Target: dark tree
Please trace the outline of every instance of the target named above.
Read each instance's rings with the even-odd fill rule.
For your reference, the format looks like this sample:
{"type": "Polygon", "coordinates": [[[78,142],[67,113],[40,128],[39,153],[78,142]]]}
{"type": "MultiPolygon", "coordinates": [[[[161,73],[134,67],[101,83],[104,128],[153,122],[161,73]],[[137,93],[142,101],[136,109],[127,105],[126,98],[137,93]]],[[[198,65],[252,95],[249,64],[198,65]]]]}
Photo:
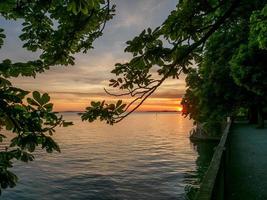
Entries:
{"type": "Polygon", "coordinates": [[[234,79],[239,86],[243,87],[252,92],[255,97],[253,105],[250,110],[252,116],[255,110],[257,114],[258,127],[260,128],[264,127],[264,120],[263,111],[265,106],[266,108],[267,96],[267,38],[266,34],[267,28],[267,5],[261,10],[254,11],[250,18],[249,29],[248,36],[243,44],[239,46],[231,60],[232,72],[234,79]]]}

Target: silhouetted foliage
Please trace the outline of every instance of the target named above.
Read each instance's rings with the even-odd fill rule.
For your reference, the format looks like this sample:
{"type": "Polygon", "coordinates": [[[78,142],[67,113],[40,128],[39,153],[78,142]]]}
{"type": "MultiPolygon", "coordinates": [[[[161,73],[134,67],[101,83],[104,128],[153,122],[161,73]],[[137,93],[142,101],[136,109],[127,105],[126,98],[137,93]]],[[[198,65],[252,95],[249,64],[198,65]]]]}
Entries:
{"type": "MultiPolygon", "coordinates": [[[[38,145],[49,153],[56,151],[60,151],[58,144],[53,140],[52,136],[57,126],[67,126],[73,124],[70,122],[66,122],[63,118],[53,111],[53,106],[47,93],[41,94],[36,91],[32,93],[19,88],[13,87],[11,83],[7,78],[22,76],[31,76],[35,77],[37,73],[41,73],[53,66],[60,65],[74,65],[74,54],[80,52],[86,53],[89,49],[93,48],[92,44],[95,39],[101,36],[107,20],[111,19],[114,13],[114,6],[111,6],[109,1],[103,0],[43,0],[39,1],[33,0],[28,1],[22,0],[9,0],[0,2],[0,13],[2,18],[8,20],[22,20],[22,33],[19,37],[23,43],[23,47],[29,51],[36,52],[41,55],[37,59],[24,62],[18,62],[12,61],[7,58],[0,63],[0,129],[4,128],[10,132],[6,135],[0,133],[0,190],[9,187],[14,187],[18,179],[16,175],[9,170],[13,165],[13,160],[19,160],[25,162],[31,161],[35,158],[32,153],[38,145]]],[[[0,48],[4,45],[5,34],[2,28],[0,30],[0,48]]]]}
{"type": "Polygon", "coordinates": [[[262,10],[258,10],[253,12],[250,18],[249,29],[247,40],[237,49],[230,62],[231,66],[232,74],[235,81],[239,86],[244,87],[249,91],[251,91],[255,97],[254,109],[258,111],[258,127],[261,128],[264,126],[263,108],[266,107],[267,97],[267,39],[266,33],[267,29],[267,4],[262,10]]]}
{"type": "Polygon", "coordinates": [[[266,57],[267,53],[264,44],[266,39],[263,35],[263,29],[266,29],[267,15],[263,15],[266,5],[255,2],[254,8],[252,5],[244,13],[240,13],[239,17],[226,26],[222,26],[218,31],[212,35],[206,44],[203,60],[198,69],[191,70],[187,77],[187,90],[183,102],[185,109],[184,114],[203,124],[209,134],[215,132],[220,133],[220,123],[225,120],[227,116],[235,116],[247,109],[247,114],[251,115],[258,111],[258,117],[259,127],[263,127],[263,108],[266,103],[266,83],[267,79],[266,68],[266,57]]]}
{"type": "Polygon", "coordinates": [[[225,121],[227,116],[234,116],[240,108],[248,106],[254,98],[253,93],[246,90],[245,88],[238,86],[231,75],[231,67],[229,62],[238,47],[243,44],[245,38],[247,38],[247,34],[248,24],[246,23],[246,19],[241,19],[238,23],[233,21],[227,26],[223,26],[214,33],[207,41],[203,55],[203,60],[197,69],[191,69],[187,75],[186,81],[187,85],[187,90],[182,102],[185,108],[183,114],[192,118],[196,121],[202,123],[205,131],[212,135],[220,134],[222,121],[225,121]]]}
{"type": "MultiPolygon", "coordinates": [[[[116,113],[109,109],[110,104],[95,103],[88,107],[86,112],[83,116],[83,120],[87,120],[92,121],[98,118],[105,119],[109,123],[118,123],[134,111],[153,93],[157,90],[166,79],[171,78],[177,79],[181,73],[188,74],[187,80],[188,88],[187,92],[183,101],[185,108],[185,115],[190,115],[193,119],[201,121],[209,121],[208,126],[214,123],[213,128],[218,127],[223,117],[232,114],[244,106],[246,106],[244,101],[248,102],[248,96],[251,95],[254,102],[253,93],[240,86],[243,85],[237,81],[238,77],[234,78],[231,62],[236,63],[235,61],[231,61],[241,45],[247,43],[249,34],[252,34],[255,41],[262,46],[266,45],[266,8],[262,9],[266,4],[266,0],[249,1],[247,0],[224,0],[220,1],[208,0],[203,1],[195,0],[183,0],[178,3],[176,8],[168,17],[163,24],[153,30],[150,28],[141,32],[140,35],[127,42],[127,46],[125,52],[131,53],[133,57],[129,62],[116,64],[114,69],[111,72],[117,77],[110,80],[110,86],[125,91],[121,93],[115,94],[105,90],[108,94],[119,97],[122,96],[128,96],[135,99],[123,108],[123,112],[116,113]],[[193,62],[199,69],[192,67],[193,62]],[[99,104],[104,105],[101,107],[95,107],[99,104]]],[[[263,66],[258,66],[260,72],[264,71],[263,66]]],[[[237,62],[238,67],[242,66],[237,62]]],[[[266,55],[266,52],[261,52],[266,55]]]]}

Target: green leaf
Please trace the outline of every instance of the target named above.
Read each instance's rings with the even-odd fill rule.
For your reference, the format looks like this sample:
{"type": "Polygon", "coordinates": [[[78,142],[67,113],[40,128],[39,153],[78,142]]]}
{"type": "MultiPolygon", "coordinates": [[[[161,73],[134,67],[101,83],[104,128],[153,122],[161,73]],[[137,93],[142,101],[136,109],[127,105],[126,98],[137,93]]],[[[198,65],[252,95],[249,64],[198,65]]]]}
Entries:
{"type": "Polygon", "coordinates": [[[3,142],[3,138],[6,138],[6,136],[2,134],[0,134],[0,142],[3,142]]]}
{"type": "Polygon", "coordinates": [[[122,104],[122,100],[118,100],[120,101],[117,101],[116,106],[116,108],[120,106],[122,104]]]}
{"type": "Polygon", "coordinates": [[[38,91],[34,91],[32,94],[34,99],[35,100],[41,105],[42,104],[41,95],[38,91]]]}
{"type": "Polygon", "coordinates": [[[42,104],[43,105],[44,105],[50,101],[50,96],[46,93],[45,92],[41,98],[42,104]]]}
{"type": "Polygon", "coordinates": [[[54,104],[50,103],[45,105],[42,107],[46,108],[47,111],[50,112],[53,110],[53,105],[54,104]]]}
{"type": "Polygon", "coordinates": [[[63,121],[62,125],[63,123],[63,127],[65,127],[73,125],[73,122],[69,122],[63,121]]]}
{"type": "Polygon", "coordinates": [[[35,106],[39,106],[39,105],[36,101],[31,98],[27,98],[27,102],[31,105],[35,106]]]}

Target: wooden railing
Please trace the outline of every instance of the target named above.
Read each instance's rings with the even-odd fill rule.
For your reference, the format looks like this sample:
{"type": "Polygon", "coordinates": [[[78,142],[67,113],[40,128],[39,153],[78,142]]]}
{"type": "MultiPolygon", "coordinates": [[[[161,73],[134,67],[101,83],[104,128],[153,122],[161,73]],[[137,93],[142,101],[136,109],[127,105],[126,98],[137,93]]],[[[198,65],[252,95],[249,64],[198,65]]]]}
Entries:
{"type": "Polygon", "coordinates": [[[229,120],[224,131],[220,141],[215,151],[209,167],[204,177],[200,186],[200,188],[196,196],[195,200],[221,200],[225,199],[225,195],[226,193],[227,187],[225,187],[225,183],[227,183],[228,177],[227,172],[225,169],[226,164],[228,163],[229,155],[229,149],[228,147],[229,139],[228,137],[231,124],[231,121],[229,120]]]}

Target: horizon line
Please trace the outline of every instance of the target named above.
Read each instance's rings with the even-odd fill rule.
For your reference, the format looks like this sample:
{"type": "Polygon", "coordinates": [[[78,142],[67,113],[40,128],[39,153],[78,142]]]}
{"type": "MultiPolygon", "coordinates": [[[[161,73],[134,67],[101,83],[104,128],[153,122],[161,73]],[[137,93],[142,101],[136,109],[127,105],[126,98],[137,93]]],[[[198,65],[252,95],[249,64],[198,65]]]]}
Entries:
{"type": "MultiPolygon", "coordinates": [[[[153,110],[149,111],[135,111],[136,113],[141,112],[174,112],[181,113],[181,111],[173,110],[153,110]]],[[[65,110],[67,111],[54,111],[60,113],[69,112],[73,112],[82,113],[87,111],[77,111],[73,110],[75,111],[69,110],[65,110]]]]}

